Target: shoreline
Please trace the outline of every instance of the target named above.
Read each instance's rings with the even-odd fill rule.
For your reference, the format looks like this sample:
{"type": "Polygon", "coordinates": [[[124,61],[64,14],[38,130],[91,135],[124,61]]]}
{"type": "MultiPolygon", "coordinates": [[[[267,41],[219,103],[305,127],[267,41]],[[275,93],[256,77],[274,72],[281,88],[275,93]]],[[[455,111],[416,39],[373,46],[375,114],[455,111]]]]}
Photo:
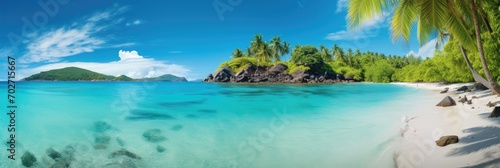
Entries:
{"type": "Polygon", "coordinates": [[[426,106],[421,108],[418,112],[404,118],[401,128],[402,132],[399,148],[395,151],[393,159],[396,167],[494,167],[500,165],[500,118],[488,118],[489,114],[493,111],[494,107],[486,107],[487,102],[500,102],[500,97],[494,96],[490,90],[466,92],[455,92],[458,87],[472,85],[473,83],[439,84],[437,83],[390,83],[392,84],[418,88],[433,92],[430,100],[415,100],[426,106]],[[447,135],[456,135],[460,138],[458,143],[442,147],[437,146],[435,142],[441,137],[447,135]],[[451,96],[458,105],[449,107],[440,107],[434,106],[447,96],[451,96]],[[459,98],[466,95],[469,100],[475,95],[477,98],[472,99],[472,104],[463,103],[458,102],[459,98]],[[448,93],[440,94],[440,91],[447,87],[449,88],[448,93]]]}

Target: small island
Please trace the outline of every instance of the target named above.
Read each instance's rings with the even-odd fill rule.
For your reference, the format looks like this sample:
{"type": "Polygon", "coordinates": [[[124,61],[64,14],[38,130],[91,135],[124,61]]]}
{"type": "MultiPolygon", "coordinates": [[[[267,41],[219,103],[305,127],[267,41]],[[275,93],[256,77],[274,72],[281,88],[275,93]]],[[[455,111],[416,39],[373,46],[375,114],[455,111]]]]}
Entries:
{"type": "Polygon", "coordinates": [[[121,75],[117,77],[111,75],[107,75],[91,71],[86,69],[75,67],[67,67],[65,68],[57,69],[46,71],[41,72],[30,76],[21,80],[22,81],[124,81],[139,82],[143,81],[148,82],[187,82],[186,78],[182,77],[178,77],[170,74],[166,74],[158,77],[149,78],[135,79],[129,77],[125,75],[121,75]]]}
{"type": "MultiPolygon", "coordinates": [[[[290,53],[290,44],[287,42],[282,42],[280,37],[273,37],[269,43],[263,40],[262,35],[257,34],[254,38],[245,53],[240,49],[237,48],[232,54],[232,60],[220,64],[216,72],[209,74],[204,80],[204,82],[239,83],[338,83],[367,81],[370,82],[384,82],[403,81],[407,74],[403,71],[414,71],[407,69],[402,69],[410,65],[415,65],[422,62],[421,58],[412,55],[406,56],[401,56],[385,55],[380,53],[355,51],[348,49],[346,53],[343,48],[335,44],[331,50],[322,45],[318,48],[315,46],[304,46],[296,45],[290,55],[290,60],[285,60],[280,59],[285,55],[290,53]]],[[[419,78],[414,81],[420,81],[419,78]]]]}

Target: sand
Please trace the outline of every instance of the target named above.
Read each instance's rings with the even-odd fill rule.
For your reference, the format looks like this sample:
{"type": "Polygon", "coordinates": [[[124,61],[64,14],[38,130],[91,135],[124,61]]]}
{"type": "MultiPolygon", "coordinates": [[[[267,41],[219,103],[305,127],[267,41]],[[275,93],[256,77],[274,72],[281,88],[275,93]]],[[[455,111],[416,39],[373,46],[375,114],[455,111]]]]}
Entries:
{"type": "Polygon", "coordinates": [[[456,92],[457,88],[465,85],[469,86],[474,83],[468,83],[445,85],[434,83],[394,83],[410,87],[416,87],[424,89],[423,91],[430,91],[433,95],[427,100],[415,100],[421,107],[418,112],[410,116],[403,118],[404,123],[401,128],[402,132],[401,145],[396,151],[394,158],[397,167],[422,167],[429,168],[466,167],[491,167],[500,168],[500,118],[487,118],[495,107],[487,107],[486,105],[489,101],[496,102],[500,105],[500,98],[491,94],[491,91],[456,92]],[[449,145],[444,147],[440,147],[434,142],[444,135],[457,135],[459,138],[459,143],[449,145]],[[434,106],[438,103],[446,96],[450,96],[457,102],[457,106],[447,107],[440,107],[434,106]],[[459,97],[463,97],[465,94],[469,100],[474,96],[479,97],[472,99],[472,105],[459,103],[459,97]],[[448,87],[450,91],[444,94],[438,93],[446,87],[448,87]]]}

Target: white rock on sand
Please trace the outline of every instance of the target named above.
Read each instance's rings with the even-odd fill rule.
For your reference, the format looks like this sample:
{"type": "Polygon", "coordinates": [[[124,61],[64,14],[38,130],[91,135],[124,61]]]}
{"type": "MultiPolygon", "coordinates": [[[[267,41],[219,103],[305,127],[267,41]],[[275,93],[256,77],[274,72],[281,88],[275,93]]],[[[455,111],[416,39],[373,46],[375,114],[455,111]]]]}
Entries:
{"type": "MultiPolygon", "coordinates": [[[[500,168],[500,118],[488,118],[494,107],[487,107],[486,105],[489,101],[496,102],[500,105],[500,98],[491,94],[491,91],[455,92],[457,88],[465,85],[469,86],[474,83],[443,85],[435,83],[395,83],[401,85],[420,88],[430,90],[436,93],[432,100],[424,100],[421,111],[406,119],[401,146],[396,152],[394,159],[397,167],[420,167],[429,168],[440,167],[444,168],[451,167],[491,167],[500,168]],[[479,98],[473,99],[471,105],[459,103],[455,106],[449,107],[440,107],[434,106],[443,98],[448,95],[457,101],[466,94],[469,100],[474,96],[479,98]],[[456,135],[460,138],[458,143],[449,145],[444,147],[438,147],[435,142],[442,136],[456,135]],[[443,94],[438,93],[448,86],[450,92],[443,94]]],[[[416,104],[420,101],[416,99],[416,104]]]]}

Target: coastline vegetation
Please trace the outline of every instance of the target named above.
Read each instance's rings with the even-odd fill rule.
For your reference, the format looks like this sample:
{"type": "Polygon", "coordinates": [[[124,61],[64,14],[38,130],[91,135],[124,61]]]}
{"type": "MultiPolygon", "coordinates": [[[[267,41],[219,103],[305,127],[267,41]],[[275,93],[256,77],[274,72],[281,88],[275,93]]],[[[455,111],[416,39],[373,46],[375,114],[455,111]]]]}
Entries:
{"type": "Polygon", "coordinates": [[[289,42],[282,42],[280,37],[274,37],[268,42],[264,41],[262,35],[255,35],[246,51],[235,49],[231,60],[221,63],[219,68],[227,67],[234,72],[238,72],[251,64],[260,67],[268,67],[281,63],[288,65],[287,73],[291,73],[297,70],[322,72],[333,72],[344,76],[349,79],[372,82],[469,82],[477,80],[471,71],[476,71],[482,76],[486,76],[491,85],[496,85],[496,81],[500,81],[500,51],[500,39],[499,35],[500,29],[500,0],[496,0],[485,2],[473,1],[461,1],[455,5],[453,0],[447,0],[440,2],[425,0],[419,2],[409,1],[397,1],[379,0],[367,2],[366,0],[354,0],[349,3],[350,28],[355,28],[361,23],[394,6],[395,12],[390,23],[394,42],[402,38],[408,43],[413,27],[417,24],[419,40],[422,46],[432,39],[436,39],[438,42],[436,47],[441,48],[430,59],[412,55],[400,56],[371,52],[361,52],[360,50],[344,49],[336,45],[329,48],[325,46],[305,46],[297,45],[291,50],[289,42]],[[489,30],[480,32],[482,49],[478,49],[478,41],[475,35],[476,30],[470,3],[474,3],[480,21],[478,25],[480,30],[489,30]],[[290,52],[290,60],[283,60],[282,57],[290,52]],[[362,8],[367,10],[358,10],[362,8]]]}

